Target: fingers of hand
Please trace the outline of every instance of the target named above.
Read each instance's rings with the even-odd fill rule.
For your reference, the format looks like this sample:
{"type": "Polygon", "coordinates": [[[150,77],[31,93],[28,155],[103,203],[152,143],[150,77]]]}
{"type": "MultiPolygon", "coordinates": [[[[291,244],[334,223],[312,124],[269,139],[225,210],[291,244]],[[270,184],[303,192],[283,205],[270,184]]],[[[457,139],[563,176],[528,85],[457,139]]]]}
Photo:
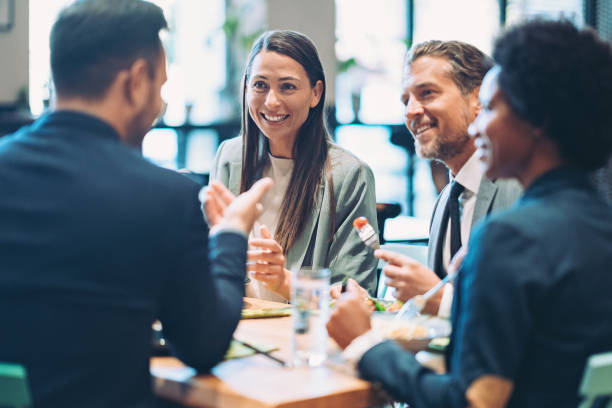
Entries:
{"type": "Polygon", "coordinates": [[[257,280],[270,285],[277,286],[278,284],[281,280],[281,278],[279,274],[274,274],[259,272],[251,272],[250,275],[253,279],[257,280]]]}
{"type": "Polygon", "coordinates": [[[246,192],[248,200],[254,203],[260,201],[265,194],[272,186],[273,182],[271,178],[266,177],[259,180],[246,192]]]}
{"type": "Polygon", "coordinates": [[[386,285],[390,287],[396,288],[397,290],[401,290],[405,288],[407,285],[405,281],[400,279],[392,279],[388,278],[385,282],[386,285]]]}
{"type": "Polygon", "coordinates": [[[228,190],[222,183],[216,180],[210,184],[210,188],[218,195],[220,200],[226,205],[228,205],[235,199],[235,195],[228,190]]]}
{"type": "Polygon", "coordinates": [[[340,283],[335,283],[337,284],[333,284],[330,288],[330,296],[332,299],[336,299],[340,297],[342,293],[341,290],[342,284],[340,283]]]}
{"type": "Polygon", "coordinates": [[[284,267],[285,262],[285,258],[282,253],[278,252],[272,252],[265,250],[251,250],[247,252],[247,262],[263,262],[268,264],[281,266],[284,267]]]}
{"type": "Polygon", "coordinates": [[[273,238],[271,233],[268,227],[264,224],[263,223],[260,227],[260,236],[263,238],[267,239],[271,239],[273,238]]]}
{"type": "Polygon", "coordinates": [[[373,253],[377,258],[382,259],[388,263],[400,266],[410,261],[412,259],[402,254],[396,253],[391,251],[378,249],[373,253]]]}
{"type": "Polygon", "coordinates": [[[354,279],[350,278],[349,278],[346,286],[347,292],[353,293],[358,295],[363,298],[363,294],[364,290],[354,279]]]}
{"type": "Polygon", "coordinates": [[[249,245],[255,247],[267,250],[272,252],[279,253],[283,252],[282,248],[275,240],[271,239],[258,238],[254,238],[249,241],[249,245]]]}
{"type": "Polygon", "coordinates": [[[218,197],[209,188],[205,193],[203,202],[204,208],[208,221],[213,225],[214,225],[224,216],[225,208],[224,206],[220,205],[218,197]]]}
{"type": "Polygon", "coordinates": [[[383,271],[386,277],[392,279],[409,279],[410,275],[409,271],[408,271],[403,268],[394,265],[388,264],[383,268],[383,271]]]}

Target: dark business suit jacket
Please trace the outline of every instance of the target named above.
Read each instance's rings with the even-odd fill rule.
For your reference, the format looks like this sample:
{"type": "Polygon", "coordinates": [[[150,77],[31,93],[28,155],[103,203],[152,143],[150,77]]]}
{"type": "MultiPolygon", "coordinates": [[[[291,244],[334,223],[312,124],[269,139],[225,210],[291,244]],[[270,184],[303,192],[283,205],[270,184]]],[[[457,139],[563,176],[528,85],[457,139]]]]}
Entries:
{"type": "Polygon", "coordinates": [[[159,317],[173,350],[183,361],[199,370],[208,370],[222,358],[240,317],[244,286],[246,238],[235,233],[222,233],[209,239],[198,199],[199,187],[184,176],[156,166],[143,159],[138,152],[120,142],[118,134],[105,122],[81,113],[62,111],[46,115],[31,126],[0,142],[0,361],[16,362],[26,366],[36,407],[111,407],[148,406],[152,399],[149,370],[152,321],[159,317]]]}
{"type": "Polygon", "coordinates": [[[475,231],[470,242],[470,250],[458,277],[453,306],[449,373],[438,375],[419,365],[410,353],[405,352],[394,342],[381,343],[368,351],[359,362],[359,371],[365,379],[379,382],[396,398],[407,401],[414,407],[465,407],[465,391],[474,380],[483,375],[494,375],[514,381],[514,386],[508,407],[577,407],[578,389],[588,355],[612,350],[612,298],[609,293],[612,282],[612,250],[612,210],[594,190],[583,173],[567,168],[559,168],[542,176],[529,187],[518,206],[493,216],[475,231]]]}
{"type": "MultiPolygon", "coordinates": [[[[515,203],[522,193],[522,189],[519,183],[512,179],[503,180],[503,179],[492,181],[483,176],[478,191],[471,224],[472,227],[493,212],[504,209],[515,203]]],[[[441,278],[446,277],[446,271],[442,263],[443,258],[442,253],[444,246],[444,239],[448,222],[448,218],[444,219],[444,213],[450,194],[450,182],[441,192],[435,204],[430,223],[430,227],[428,257],[428,267],[435,272],[441,278]]]]}

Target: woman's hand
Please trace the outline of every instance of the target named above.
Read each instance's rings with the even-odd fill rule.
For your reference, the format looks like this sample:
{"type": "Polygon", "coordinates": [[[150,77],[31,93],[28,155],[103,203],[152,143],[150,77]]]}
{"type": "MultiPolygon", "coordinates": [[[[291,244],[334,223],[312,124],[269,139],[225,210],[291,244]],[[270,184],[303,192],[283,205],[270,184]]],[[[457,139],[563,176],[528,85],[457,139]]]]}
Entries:
{"type": "Polygon", "coordinates": [[[256,238],[249,241],[249,246],[259,248],[247,251],[247,270],[252,278],[261,282],[270,290],[282,296],[286,299],[290,299],[290,272],[285,267],[285,258],[283,254],[283,249],[273,238],[268,228],[264,224],[260,228],[260,234],[261,238],[256,238]]]}

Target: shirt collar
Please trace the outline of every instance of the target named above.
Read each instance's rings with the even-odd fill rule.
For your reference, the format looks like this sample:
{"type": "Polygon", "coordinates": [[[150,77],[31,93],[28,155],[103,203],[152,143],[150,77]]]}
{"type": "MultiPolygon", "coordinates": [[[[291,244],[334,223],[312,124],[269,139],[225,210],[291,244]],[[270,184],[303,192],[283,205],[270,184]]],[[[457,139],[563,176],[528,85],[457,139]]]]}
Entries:
{"type": "MultiPolygon", "coordinates": [[[[477,194],[484,174],[484,170],[480,161],[474,152],[462,167],[454,178],[458,182],[465,187],[465,189],[474,194],[477,194]]],[[[451,180],[453,178],[451,172],[451,180]]]]}
{"type": "Polygon", "coordinates": [[[588,177],[587,173],[583,170],[567,166],[560,166],[544,173],[535,179],[525,192],[523,198],[527,199],[544,196],[568,188],[579,188],[593,190],[594,188],[588,177]]]}
{"type": "Polygon", "coordinates": [[[86,113],[72,110],[57,110],[48,112],[42,116],[33,124],[34,128],[44,126],[65,128],[63,127],[77,128],[84,133],[93,134],[105,137],[109,137],[120,140],[120,137],[116,130],[108,123],[97,117],[86,113]]]}

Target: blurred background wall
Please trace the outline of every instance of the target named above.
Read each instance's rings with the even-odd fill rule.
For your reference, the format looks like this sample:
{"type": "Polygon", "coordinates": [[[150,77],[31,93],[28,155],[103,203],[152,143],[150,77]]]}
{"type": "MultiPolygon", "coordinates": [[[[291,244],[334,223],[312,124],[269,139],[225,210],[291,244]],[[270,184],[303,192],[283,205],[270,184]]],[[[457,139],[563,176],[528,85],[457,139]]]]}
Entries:
{"type": "MultiPolygon", "coordinates": [[[[168,57],[168,81],[161,92],[169,105],[164,118],[145,138],[142,154],[157,164],[171,168],[188,168],[205,182],[218,144],[224,139],[238,135],[240,123],[240,84],[247,56],[254,39],[266,29],[293,29],[305,33],[315,42],[323,62],[328,84],[327,101],[330,130],[336,142],[352,151],[371,166],[375,173],[378,202],[398,203],[403,215],[427,221],[440,186],[434,186],[430,162],[415,157],[411,137],[403,125],[403,107],[400,101],[402,65],[405,52],[411,44],[430,39],[456,39],[473,43],[489,54],[495,36],[506,26],[533,16],[569,19],[579,27],[594,26],[607,41],[612,40],[612,0],[383,0],[375,2],[362,0],[151,0],[163,8],[171,28],[163,37],[168,57]]],[[[48,33],[57,14],[71,0],[0,0],[0,136],[43,114],[53,100],[53,89],[49,69],[48,33]]],[[[445,176],[446,168],[438,166],[438,172],[445,176]]]]}
{"type": "Polygon", "coordinates": [[[27,94],[27,90],[29,70],[29,61],[28,57],[29,47],[29,28],[28,19],[29,13],[28,2],[23,0],[0,0],[0,72],[2,76],[0,83],[0,104],[5,105],[17,102],[24,103],[23,99],[27,94]]]}

